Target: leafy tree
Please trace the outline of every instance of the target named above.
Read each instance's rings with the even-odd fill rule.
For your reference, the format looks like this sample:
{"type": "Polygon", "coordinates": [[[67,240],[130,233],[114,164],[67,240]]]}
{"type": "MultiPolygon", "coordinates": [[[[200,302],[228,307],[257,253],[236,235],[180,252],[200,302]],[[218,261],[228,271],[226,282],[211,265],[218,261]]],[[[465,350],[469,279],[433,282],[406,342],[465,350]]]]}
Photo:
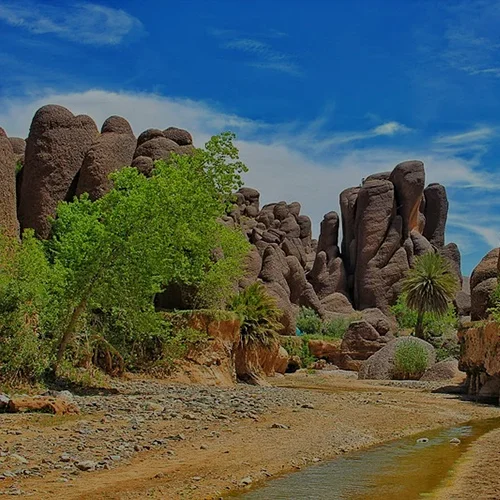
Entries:
{"type": "Polygon", "coordinates": [[[415,259],[414,267],[408,271],[407,275],[403,283],[403,292],[405,295],[406,305],[417,313],[417,317],[415,327],[415,335],[420,338],[424,338],[424,331],[423,322],[425,313],[431,313],[440,317],[448,312],[449,303],[453,298],[458,287],[458,283],[456,278],[451,269],[449,262],[440,255],[436,253],[425,253],[415,259]]]}
{"type": "Polygon", "coordinates": [[[172,283],[196,284],[200,291],[200,301],[208,302],[207,289],[218,291],[211,296],[220,301],[229,295],[233,281],[240,275],[247,244],[241,232],[225,227],[218,220],[225,212],[231,201],[231,194],[242,185],[240,174],[247,169],[238,159],[238,153],[232,142],[234,135],[226,133],[212,138],[203,149],[196,149],[192,155],[181,156],[173,154],[168,162],[156,162],[151,178],[147,178],[135,169],[127,167],[112,175],[114,189],[94,203],[85,194],[71,203],[60,203],[53,225],[53,237],[47,244],[52,265],[60,270],[63,279],[58,291],[58,346],[55,367],[59,364],[76,333],[99,323],[102,331],[109,330],[109,320],[123,326],[119,329],[139,341],[161,333],[165,326],[159,315],[154,312],[153,297],[172,283]]]}
{"type": "Polygon", "coordinates": [[[46,335],[50,321],[51,291],[55,277],[48,262],[41,242],[36,239],[32,230],[27,230],[22,241],[0,233],[0,378],[13,383],[23,380],[34,380],[48,367],[50,350],[49,345],[50,340],[46,335]]]}
{"type": "Polygon", "coordinates": [[[260,282],[256,282],[238,293],[229,304],[229,309],[235,312],[239,318],[241,323],[240,331],[241,333],[241,338],[240,342],[243,347],[249,346],[250,347],[259,345],[265,347],[269,347],[277,341],[278,337],[277,332],[282,328],[279,319],[281,312],[277,307],[275,300],[268,294],[264,286],[260,282]]]}

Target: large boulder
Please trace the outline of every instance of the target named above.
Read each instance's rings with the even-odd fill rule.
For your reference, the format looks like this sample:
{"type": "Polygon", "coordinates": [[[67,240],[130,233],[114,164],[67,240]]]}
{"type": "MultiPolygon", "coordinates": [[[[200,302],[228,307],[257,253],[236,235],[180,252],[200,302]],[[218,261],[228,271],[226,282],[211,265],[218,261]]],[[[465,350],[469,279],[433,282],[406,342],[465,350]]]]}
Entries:
{"type": "Polygon", "coordinates": [[[1,181],[0,186],[0,226],[8,234],[12,236],[19,234],[19,226],[16,211],[16,176],[15,172],[16,164],[16,157],[10,141],[6,136],[0,134],[0,177],[1,181]]]}
{"type": "Polygon", "coordinates": [[[351,323],[342,341],[341,348],[342,353],[349,356],[352,360],[365,360],[367,359],[386,345],[389,339],[384,336],[381,336],[371,324],[364,320],[359,320],[351,323]]]}
{"type": "Polygon", "coordinates": [[[393,380],[395,364],[394,365],[395,356],[398,346],[408,342],[414,342],[420,344],[428,352],[428,367],[434,365],[436,357],[434,347],[426,341],[413,337],[400,337],[391,341],[384,347],[375,353],[362,364],[359,372],[359,379],[393,380]]]}
{"type": "Polygon", "coordinates": [[[58,202],[65,200],[71,200],[75,195],[79,172],[86,154],[98,136],[98,130],[92,119],[85,115],[74,116],[67,108],[55,105],[48,105],[39,109],[34,116],[27,141],[18,214],[22,229],[33,228],[39,237],[44,238],[49,237],[50,227],[48,217],[54,216],[58,202]]]}
{"type": "Polygon", "coordinates": [[[498,247],[490,251],[480,262],[473,271],[470,278],[471,302],[471,317],[472,321],[484,319],[488,316],[487,310],[491,305],[490,297],[491,293],[497,286],[498,270],[498,266],[500,250],[498,247]]]}
{"type": "Polygon", "coordinates": [[[77,196],[83,193],[87,192],[92,200],[98,199],[111,189],[111,182],[109,175],[123,167],[131,165],[136,147],[136,140],[128,121],[123,118],[116,116],[112,116],[105,121],[102,127],[101,134],[88,151],[84,159],[80,175],[76,192],[77,196]]]}
{"type": "Polygon", "coordinates": [[[427,370],[424,374],[420,379],[422,381],[439,381],[457,379],[464,376],[465,374],[459,370],[458,364],[458,360],[451,358],[439,362],[435,364],[427,370]]]}
{"type": "Polygon", "coordinates": [[[448,201],[445,187],[440,184],[432,183],[424,190],[425,204],[424,217],[425,215],[425,225],[423,234],[434,246],[439,247],[444,246],[445,240],[445,229],[448,211],[448,201]]]}

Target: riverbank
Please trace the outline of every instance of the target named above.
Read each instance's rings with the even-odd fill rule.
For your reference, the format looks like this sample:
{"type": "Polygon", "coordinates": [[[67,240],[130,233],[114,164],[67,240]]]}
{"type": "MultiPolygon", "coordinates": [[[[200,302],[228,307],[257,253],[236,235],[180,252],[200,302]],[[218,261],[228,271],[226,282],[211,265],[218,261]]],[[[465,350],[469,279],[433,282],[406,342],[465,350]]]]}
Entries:
{"type": "Polygon", "coordinates": [[[242,385],[232,388],[172,385],[166,382],[143,380],[120,381],[115,383],[115,390],[101,395],[73,396],[82,411],[77,417],[53,417],[45,415],[2,415],[0,473],[11,471],[0,483],[0,492],[28,495],[38,498],[98,498],[102,499],[165,498],[216,498],[238,489],[252,487],[268,479],[347,452],[428,429],[479,419],[500,416],[499,408],[463,401],[455,396],[431,393],[434,384],[408,384],[388,385],[342,378],[337,374],[296,374],[271,380],[273,387],[253,387],[242,385]]]}

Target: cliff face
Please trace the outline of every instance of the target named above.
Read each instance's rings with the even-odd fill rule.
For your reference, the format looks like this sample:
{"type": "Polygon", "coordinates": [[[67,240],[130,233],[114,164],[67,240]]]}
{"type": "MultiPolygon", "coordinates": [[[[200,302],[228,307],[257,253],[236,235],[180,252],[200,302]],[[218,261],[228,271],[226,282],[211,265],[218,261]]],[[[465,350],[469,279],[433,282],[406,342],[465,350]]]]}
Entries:
{"type": "Polygon", "coordinates": [[[485,324],[471,324],[459,331],[459,338],[461,349],[459,367],[461,370],[467,373],[467,386],[469,394],[476,396],[481,400],[492,401],[499,403],[500,393],[500,325],[493,322],[489,322],[485,324]]]}

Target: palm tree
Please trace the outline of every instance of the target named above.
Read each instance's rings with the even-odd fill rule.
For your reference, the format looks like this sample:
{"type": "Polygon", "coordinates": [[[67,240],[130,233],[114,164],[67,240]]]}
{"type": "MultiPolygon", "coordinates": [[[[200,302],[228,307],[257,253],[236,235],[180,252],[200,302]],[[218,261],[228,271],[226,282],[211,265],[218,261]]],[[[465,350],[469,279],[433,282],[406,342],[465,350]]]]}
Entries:
{"type": "Polygon", "coordinates": [[[407,275],[403,283],[403,290],[407,306],[417,312],[417,320],[415,328],[415,337],[424,338],[423,323],[424,313],[433,313],[437,315],[444,315],[447,311],[449,306],[449,302],[453,299],[458,288],[458,281],[451,268],[449,261],[444,258],[439,254],[435,253],[425,253],[415,259],[414,267],[408,271],[407,275]]]}
{"type": "Polygon", "coordinates": [[[235,312],[241,322],[241,337],[240,342],[243,347],[251,347],[259,345],[263,347],[269,347],[277,341],[278,337],[277,333],[281,328],[279,321],[282,312],[277,308],[276,301],[267,292],[264,286],[260,282],[256,282],[251,285],[237,294],[229,304],[229,309],[235,312]]]}

